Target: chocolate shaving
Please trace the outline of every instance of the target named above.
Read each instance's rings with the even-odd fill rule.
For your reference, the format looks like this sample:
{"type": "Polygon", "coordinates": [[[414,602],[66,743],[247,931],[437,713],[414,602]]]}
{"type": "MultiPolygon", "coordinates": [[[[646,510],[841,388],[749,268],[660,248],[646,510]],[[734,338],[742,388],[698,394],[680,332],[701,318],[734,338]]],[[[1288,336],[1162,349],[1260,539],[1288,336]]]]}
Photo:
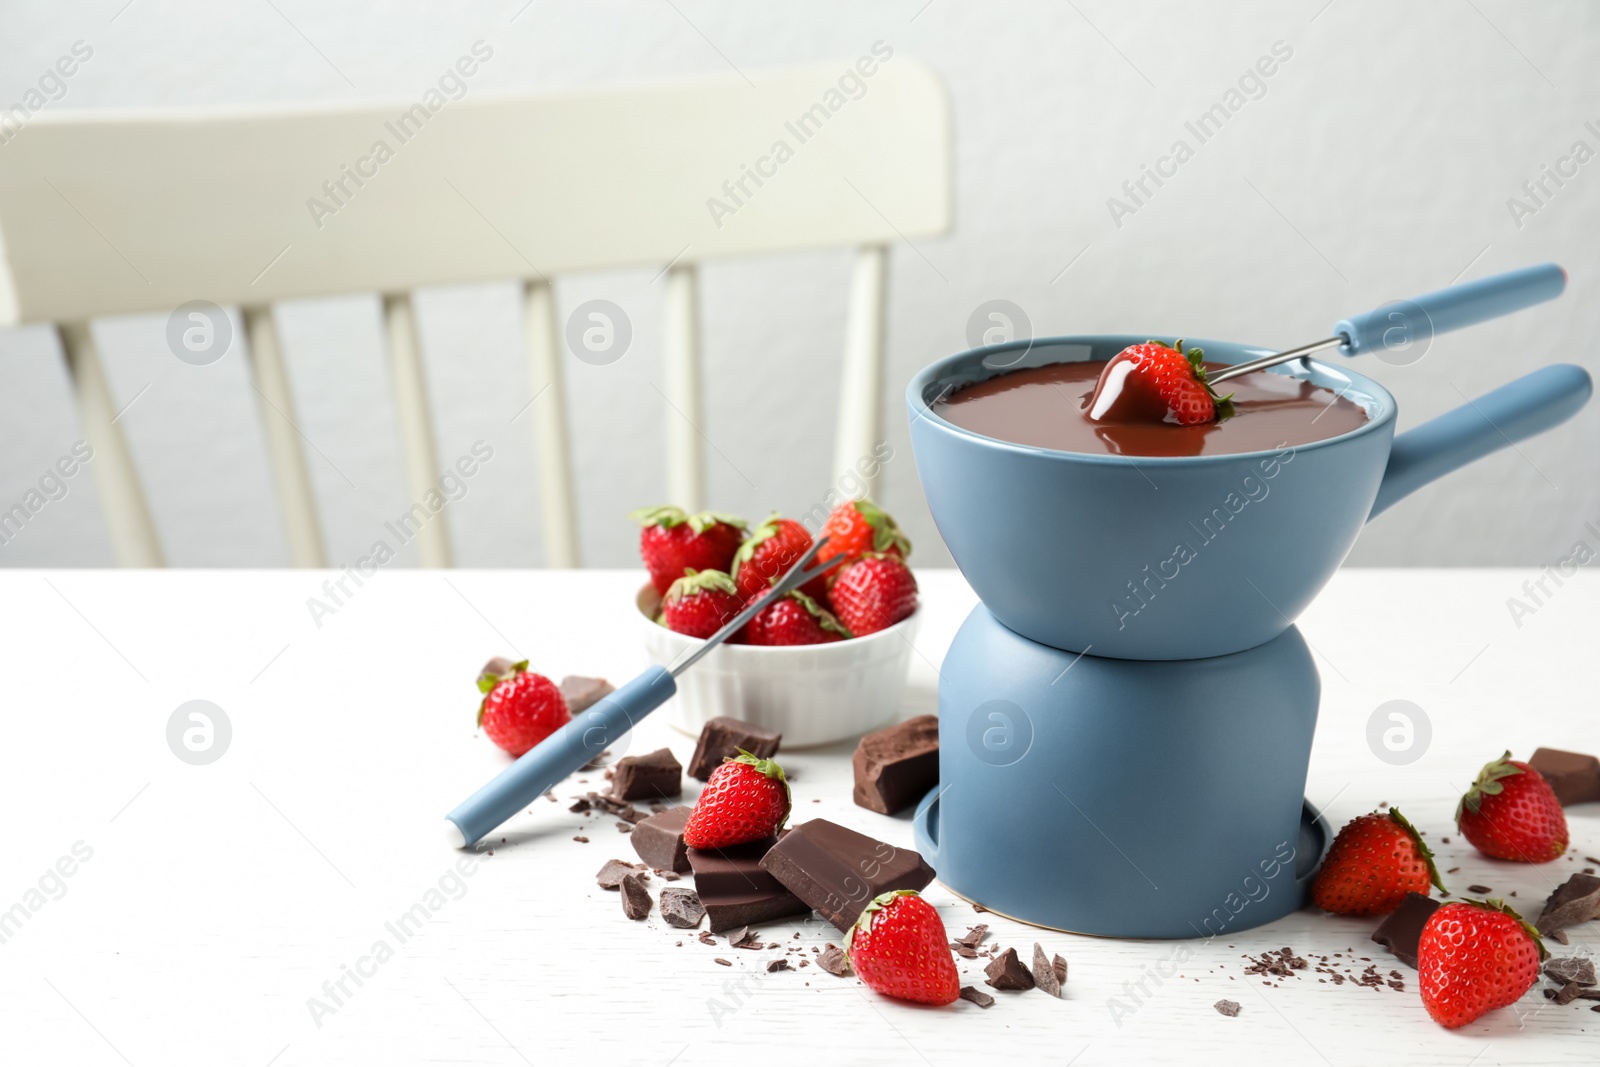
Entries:
{"type": "MultiPolygon", "coordinates": [[[[1034,983],[1038,988],[1052,996],[1060,998],[1061,994],[1061,981],[1056,968],[1039,943],[1034,943],[1033,949],[1032,972],[1034,983]]],[[[1064,975],[1065,961],[1058,955],[1054,958],[1064,975]]]]}
{"type": "Polygon", "coordinates": [[[765,947],[760,939],[760,932],[745,927],[733,934],[728,934],[728,940],[730,947],[742,949],[759,950],[765,947]]]}
{"type": "Polygon", "coordinates": [[[847,956],[836,944],[829,943],[822,951],[816,962],[819,967],[831,974],[843,978],[853,972],[847,956]]]}
{"type": "Polygon", "coordinates": [[[980,924],[970,928],[966,935],[956,938],[956,942],[971,948],[975,948],[985,940],[989,927],[985,924],[980,924]]]}
{"type": "Polygon", "coordinates": [[[1564,928],[1600,918],[1600,877],[1581,874],[1574,874],[1550,895],[1535,925],[1541,934],[1553,936],[1563,944],[1567,943],[1564,937],[1558,935],[1564,928]]]}
{"type": "Polygon", "coordinates": [[[719,957],[714,959],[714,962],[725,967],[732,967],[733,965],[731,961],[719,957]]]}
{"type": "Polygon", "coordinates": [[[959,992],[959,998],[971,1002],[984,1009],[992,1007],[995,1002],[994,997],[971,986],[963,986],[959,992]]]}
{"type": "Polygon", "coordinates": [[[1547,959],[1544,968],[1544,975],[1559,982],[1574,983],[1580,986],[1592,986],[1596,984],[1596,970],[1592,959],[1580,957],[1567,957],[1547,959]]]}
{"type": "Polygon", "coordinates": [[[779,958],[768,961],[766,968],[768,973],[790,969],[789,961],[783,958],[779,958]]]}
{"type": "Polygon", "coordinates": [[[645,881],[648,875],[636,872],[624,876],[620,882],[621,897],[624,914],[631,920],[643,920],[651,911],[651,899],[645,881]]]}

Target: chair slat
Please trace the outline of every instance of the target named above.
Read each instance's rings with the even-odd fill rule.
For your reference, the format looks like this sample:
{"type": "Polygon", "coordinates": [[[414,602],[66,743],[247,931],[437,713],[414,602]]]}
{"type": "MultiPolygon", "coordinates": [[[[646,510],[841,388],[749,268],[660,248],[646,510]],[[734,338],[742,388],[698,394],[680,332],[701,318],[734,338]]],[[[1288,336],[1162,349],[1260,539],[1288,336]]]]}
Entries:
{"type": "Polygon", "coordinates": [[[565,395],[563,390],[560,343],[551,286],[542,280],[525,284],[525,324],[533,399],[525,416],[531,423],[538,471],[545,563],[552,567],[576,567],[581,565],[565,395]]]}
{"type": "Polygon", "coordinates": [[[253,306],[242,309],[254,384],[257,390],[267,454],[293,566],[319,568],[328,566],[324,543],[281,345],[271,307],[253,306]]]}
{"type": "Polygon", "coordinates": [[[86,440],[93,450],[92,465],[116,560],[123,567],[164,567],[164,555],[130,450],[117,422],[118,415],[88,322],[59,323],[58,333],[74,385],[79,417],[86,440]]]}
{"type": "Polygon", "coordinates": [[[408,519],[398,520],[402,531],[416,540],[420,565],[431,568],[447,568],[452,566],[450,540],[439,487],[440,471],[412,303],[408,293],[390,293],[383,297],[384,322],[409,492],[408,519]],[[438,504],[437,513],[429,502],[438,504]]]}
{"type": "Polygon", "coordinates": [[[887,250],[883,245],[867,245],[857,251],[849,294],[833,470],[835,477],[853,469],[865,484],[866,496],[877,493],[878,465],[874,460],[864,474],[860,461],[873,459],[883,431],[883,385],[885,370],[885,317],[887,250]]]}
{"type": "Polygon", "coordinates": [[[703,417],[701,400],[697,270],[691,263],[671,266],[665,276],[664,337],[664,394],[669,406],[665,414],[667,454],[667,487],[669,501],[693,513],[704,508],[703,417]]]}

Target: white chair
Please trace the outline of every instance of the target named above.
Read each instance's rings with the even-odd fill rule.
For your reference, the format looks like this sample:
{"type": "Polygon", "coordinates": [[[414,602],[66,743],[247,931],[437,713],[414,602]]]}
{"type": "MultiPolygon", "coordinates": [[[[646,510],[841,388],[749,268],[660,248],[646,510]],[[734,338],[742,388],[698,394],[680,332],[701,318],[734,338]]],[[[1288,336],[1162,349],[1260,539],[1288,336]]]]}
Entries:
{"type": "MultiPolygon", "coordinates": [[[[834,470],[849,466],[882,436],[886,246],[895,239],[942,233],[950,223],[950,138],[947,99],[934,75],[910,59],[894,57],[855,68],[849,62],[686,83],[529,96],[396,103],[261,109],[43,112],[0,147],[0,324],[56,322],[119,565],[161,566],[163,553],[88,325],[91,317],[170,311],[193,299],[240,308],[278,500],[295,566],[328,565],[271,304],[276,300],[355,292],[380,292],[408,487],[419,500],[440,476],[409,290],[415,287],[509,277],[522,278],[543,533],[548,566],[577,566],[576,507],[561,383],[562,341],[549,279],[563,272],[655,264],[666,270],[664,393],[679,417],[667,417],[665,498],[694,509],[703,505],[696,264],[711,258],[829,246],[858,248],[848,311],[834,470]]],[[[417,543],[423,566],[452,565],[446,522],[424,524],[417,543]]]]}

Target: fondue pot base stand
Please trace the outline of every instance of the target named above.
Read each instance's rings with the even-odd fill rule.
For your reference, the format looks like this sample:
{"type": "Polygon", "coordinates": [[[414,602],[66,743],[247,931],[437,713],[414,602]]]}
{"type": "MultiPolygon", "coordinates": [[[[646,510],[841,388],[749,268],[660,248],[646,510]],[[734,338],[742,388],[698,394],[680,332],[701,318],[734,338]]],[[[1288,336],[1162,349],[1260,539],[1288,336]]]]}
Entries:
{"type": "Polygon", "coordinates": [[[1303,907],[1330,832],[1303,797],[1321,686],[1308,646],[1294,627],[1259,647],[1210,659],[1144,662],[1081,655],[1033,642],[1002,626],[981,603],[962,625],[940,670],[940,785],[921,802],[914,817],[915,842],[949,890],[993,912],[1041,927],[1100,936],[1167,939],[1214,937],[1271,922],[1303,907]]]}

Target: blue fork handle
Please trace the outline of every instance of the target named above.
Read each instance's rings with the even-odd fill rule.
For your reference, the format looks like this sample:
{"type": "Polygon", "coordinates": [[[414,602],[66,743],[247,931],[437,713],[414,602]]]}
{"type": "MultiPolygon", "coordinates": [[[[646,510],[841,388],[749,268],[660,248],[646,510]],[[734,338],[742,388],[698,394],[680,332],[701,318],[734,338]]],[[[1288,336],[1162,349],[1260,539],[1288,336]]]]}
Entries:
{"type": "Polygon", "coordinates": [[[1334,333],[1345,338],[1339,352],[1350,357],[1409,343],[1492,319],[1556,298],[1563,292],[1567,278],[1565,270],[1553,262],[1515,270],[1435,291],[1408,301],[1396,301],[1363,314],[1344,319],[1335,325],[1334,333]]]}
{"type": "Polygon", "coordinates": [[[583,712],[510,765],[447,816],[447,832],[451,844],[459,848],[471,846],[493,831],[552,787],[574,773],[614,743],[676,692],[676,683],[666,668],[654,665],[583,712]]]}

